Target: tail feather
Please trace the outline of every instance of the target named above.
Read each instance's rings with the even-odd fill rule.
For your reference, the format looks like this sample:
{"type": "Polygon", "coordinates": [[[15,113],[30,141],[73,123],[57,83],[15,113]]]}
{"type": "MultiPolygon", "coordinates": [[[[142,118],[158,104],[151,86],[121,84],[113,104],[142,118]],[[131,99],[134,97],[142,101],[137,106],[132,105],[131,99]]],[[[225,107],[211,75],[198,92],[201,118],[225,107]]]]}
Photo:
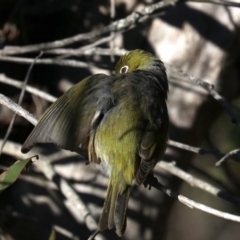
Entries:
{"type": "Polygon", "coordinates": [[[116,227],[116,232],[118,236],[123,236],[121,235],[125,232],[126,226],[126,215],[128,204],[129,199],[131,190],[131,186],[128,186],[126,190],[125,190],[123,194],[118,194],[117,201],[115,202],[115,206],[114,219],[116,227]]]}
{"type": "Polygon", "coordinates": [[[103,231],[103,230],[107,229],[111,229],[115,226],[114,221],[114,204],[112,204],[112,199],[113,201],[116,197],[116,190],[114,194],[113,189],[113,185],[109,183],[107,191],[107,196],[106,196],[103,208],[102,213],[100,217],[99,226],[99,230],[103,231]]]}
{"type": "Polygon", "coordinates": [[[112,184],[110,180],[108,187],[106,199],[105,200],[101,216],[100,215],[99,226],[99,230],[102,231],[106,229],[111,229],[115,227],[116,228],[116,232],[120,237],[124,233],[126,226],[126,213],[129,199],[131,190],[131,186],[130,185],[126,185],[126,189],[125,189],[122,194],[119,190],[119,186],[116,184],[112,184]]]}

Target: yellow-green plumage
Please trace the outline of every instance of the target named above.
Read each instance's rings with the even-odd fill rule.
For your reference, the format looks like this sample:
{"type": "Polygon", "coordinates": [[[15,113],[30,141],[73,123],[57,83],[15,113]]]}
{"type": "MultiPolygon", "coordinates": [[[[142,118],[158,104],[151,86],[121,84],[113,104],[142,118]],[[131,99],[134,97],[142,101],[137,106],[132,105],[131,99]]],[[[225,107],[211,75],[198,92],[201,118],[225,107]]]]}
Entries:
{"type": "Polygon", "coordinates": [[[167,97],[168,85],[164,66],[161,61],[151,54],[141,50],[134,50],[120,58],[116,66],[116,76],[109,76],[101,74],[90,76],[74,86],[47,109],[41,118],[38,124],[25,142],[22,148],[23,153],[29,151],[35,143],[52,142],[62,148],[77,152],[85,156],[91,162],[100,163],[110,179],[108,186],[107,193],[99,223],[99,230],[116,228],[116,232],[120,236],[124,233],[126,225],[126,212],[132,183],[135,178],[138,185],[142,184],[153,169],[156,163],[161,159],[166,147],[167,136],[169,120],[165,101],[167,97]]]}

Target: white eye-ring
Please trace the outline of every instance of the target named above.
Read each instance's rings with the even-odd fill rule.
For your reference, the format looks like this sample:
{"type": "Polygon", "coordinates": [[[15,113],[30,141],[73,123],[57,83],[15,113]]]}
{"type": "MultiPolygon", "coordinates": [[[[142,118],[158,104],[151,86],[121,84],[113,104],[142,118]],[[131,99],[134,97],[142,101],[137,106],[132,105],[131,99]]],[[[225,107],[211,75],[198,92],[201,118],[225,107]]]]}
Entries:
{"type": "Polygon", "coordinates": [[[130,67],[126,65],[122,67],[121,66],[120,73],[122,74],[123,73],[127,73],[129,68],[130,67]]]}

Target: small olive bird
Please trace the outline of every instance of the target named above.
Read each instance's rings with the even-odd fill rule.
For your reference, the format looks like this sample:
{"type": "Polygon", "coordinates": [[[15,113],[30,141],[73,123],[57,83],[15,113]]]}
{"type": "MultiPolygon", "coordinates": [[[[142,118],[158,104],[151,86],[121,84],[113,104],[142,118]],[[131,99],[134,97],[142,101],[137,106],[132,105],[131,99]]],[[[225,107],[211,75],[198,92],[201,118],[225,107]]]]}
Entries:
{"type": "Polygon", "coordinates": [[[22,152],[27,153],[36,143],[55,143],[58,147],[82,154],[91,162],[101,164],[105,173],[110,177],[107,193],[99,223],[99,231],[115,228],[118,236],[122,236],[126,227],[126,214],[132,183],[134,179],[138,185],[142,184],[151,173],[155,165],[162,157],[166,148],[169,121],[166,103],[168,88],[168,81],[163,63],[151,53],[138,49],[129,52],[121,57],[116,66],[116,75],[110,76],[103,74],[98,74],[87,77],[72,87],[47,109],[41,117],[38,123],[22,146],[22,152]]]}

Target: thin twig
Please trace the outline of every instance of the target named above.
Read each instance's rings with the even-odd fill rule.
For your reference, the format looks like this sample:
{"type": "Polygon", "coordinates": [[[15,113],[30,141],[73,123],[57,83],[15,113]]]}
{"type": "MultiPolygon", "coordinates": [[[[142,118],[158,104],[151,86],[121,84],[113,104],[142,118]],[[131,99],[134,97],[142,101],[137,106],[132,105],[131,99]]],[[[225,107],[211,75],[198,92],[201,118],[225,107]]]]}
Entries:
{"type": "MultiPolygon", "coordinates": [[[[50,102],[52,102],[56,101],[57,98],[36,88],[30,86],[26,86],[25,90],[30,93],[46,100],[50,102]]],[[[19,81],[16,80],[8,77],[4,74],[0,74],[0,82],[6,84],[16,87],[21,89],[23,86],[23,82],[19,81]]]]}
{"type": "Polygon", "coordinates": [[[97,235],[98,235],[100,231],[98,230],[96,230],[92,235],[91,234],[87,240],[94,240],[97,235]]]}
{"type": "MultiPolygon", "coordinates": [[[[114,39],[115,33],[112,31],[111,30],[110,36],[112,40],[110,41],[110,45],[111,53],[110,57],[112,64],[115,60],[115,58],[113,53],[114,45],[114,39]]],[[[113,20],[115,17],[115,0],[110,0],[110,16],[112,23],[113,21],[113,20]]]]}
{"type": "Polygon", "coordinates": [[[233,158],[238,160],[236,161],[240,161],[240,149],[236,149],[234,150],[233,150],[228,153],[217,162],[216,163],[216,164],[214,165],[219,166],[227,160],[227,159],[235,157],[233,158]]]}
{"type": "Polygon", "coordinates": [[[145,182],[145,184],[147,184],[157,189],[158,190],[163,192],[170,197],[176,199],[190,208],[194,209],[198,209],[202,211],[218,217],[236,222],[240,222],[240,216],[235,215],[220,211],[202,204],[192,200],[182,195],[177,192],[173,191],[170,189],[160,184],[156,178],[148,178],[145,182]]]}
{"type": "MultiPolygon", "coordinates": [[[[167,64],[165,64],[167,70],[169,74],[175,74],[179,75],[179,74],[183,77],[185,81],[193,83],[201,87],[207,91],[213,98],[219,102],[221,106],[225,109],[230,116],[232,120],[233,124],[234,122],[240,129],[240,121],[238,117],[226,100],[219,94],[214,90],[214,86],[198,78],[194,77],[189,74],[185,73],[181,70],[167,64]]],[[[178,77],[177,75],[176,78],[178,77]]]]}
{"type": "Polygon", "coordinates": [[[81,239],[80,236],[75,235],[72,231],[69,230],[62,227],[63,226],[56,225],[54,224],[53,226],[56,231],[57,232],[64,236],[68,239],[75,240],[79,240],[81,239]]]}
{"type": "Polygon", "coordinates": [[[64,49],[58,48],[56,49],[46,50],[45,53],[56,54],[56,52],[58,52],[62,50],[62,53],[59,54],[64,54],[57,59],[61,59],[66,58],[72,56],[90,55],[96,54],[96,52],[94,52],[94,50],[96,47],[97,46],[110,41],[113,39],[111,38],[113,37],[109,36],[100,39],[92,43],[79,48],[73,49],[64,49]]]}
{"type": "Polygon", "coordinates": [[[218,5],[232,7],[238,7],[238,8],[240,7],[240,3],[235,2],[226,0],[185,0],[185,2],[193,2],[208,3],[216,4],[218,5]]]}
{"type": "MultiPolygon", "coordinates": [[[[36,60],[35,64],[52,65],[66,66],[71,67],[87,68],[92,65],[84,62],[72,60],[56,59],[48,58],[44,58],[46,59],[40,59],[36,60]]],[[[0,61],[4,61],[15,62],[22,64],[32,64],[34,61],[35,60],[30,58],[12,57],[4,56],[0,56],[0,61]]]]}
{"type": "Polygon", "coordinates": [[[176,141],[170,140],[168,141],[168,145],[174,147],[188,151],[202,155],[206,154],[210,154],[215,155],[219,157],[221,157],[225,155],[225,154],[221,152],[217,149],[207,149],[195,147],[190,145],[181,143],[176,141]]]}
{"type": "MultiPolygon", "coordinates": [[[[84,47],[76,49],[60,48],[48,50],[43,53],[59,55],[64,55],[64,56],[68,54],[68,56],[78,56],[78,57],[83,55],[87,56],[92,55],[96,55],[109,56],[112,54],[114,54],[116,56],[121,56],[127,52],[127,50],[123,49],[116,48],[112,49],[106,48],[100,48],[92,46],[92,48],[86,48],[84,47]]],[[[110,39],[110,37],[107,37],[107,39],[110,39]]],[[[96,44],[91,44],[94,45],[96,44]]],[[[89,46],[91,45],[86,45],[89,46]]]]}
{"type": "Polygon", "coordinates": [[[211,174],[211,172],[208,172],[208,169],[203,169],[200,167],[194,166],[196,165],[191,164],[189,170],[193,170],[195,172],[199,175],[203,176],[205,181],[207,182],[208,180],[211,181],[214,186],[219,186],[219,188],[220,188],[230,193],[231,193],[230,187],[233,187],[231,186],[226,186],[228,185],[221,180],[216,177],[213,177],[211,174]]]}
{"type": "Polygon", "coordinates": [[[191,152],[201,155],[210,154],[221,158],[216,164],[216,166],[220,166],[224,161],[228,159],[232,159],[236,161],[240,161],[239,150],[234,150],[229,153],[223,153],[217,149],[208,149],[195,147],[190,145],[181,143],[176,141],[170,140],[168,142],[168,146],[174,147],[191,152]]]}
{"type": "Polygon", "coordinates": [[[162,161],[158,163],[158,166],[168,172],[178,177],[186,182],[193,187],[196,187],[205,191],[213,195],[221,198],[229,202],[240,205],[240,198],[231,194],[224,190],[218,188],[184,171],[177,167],[174,162],[169,163],[167,162],[162,161]]]}
{"type": "Polygon", "coordinates": [[[37,123],[37,121],[36,117],[24,109],[16,103],[12,101],[12,100],[0,93],[0,104],[1,104],[7,107],[20,116],[24,118],[28,121],[34,125],[38,124],[37,123]]]}
{"type": "MultiPolygon", "coordinates": [[[[26,87],[31,73],[36,60],[42,56],[42,51],[34,60],[32,64],[30,66],[27,72],[26,76],[22,85],[22,87],[18,102],[18,105],[21,106],[24,96],[26,87]]],[[[0,156],[1,158],[2,151],[7,140],[12,130],[15,120],[17,116],[17,113],[15,112],[8,127],[7,131],[4,137],[3,142],[0,148],[0,156]]]]}

